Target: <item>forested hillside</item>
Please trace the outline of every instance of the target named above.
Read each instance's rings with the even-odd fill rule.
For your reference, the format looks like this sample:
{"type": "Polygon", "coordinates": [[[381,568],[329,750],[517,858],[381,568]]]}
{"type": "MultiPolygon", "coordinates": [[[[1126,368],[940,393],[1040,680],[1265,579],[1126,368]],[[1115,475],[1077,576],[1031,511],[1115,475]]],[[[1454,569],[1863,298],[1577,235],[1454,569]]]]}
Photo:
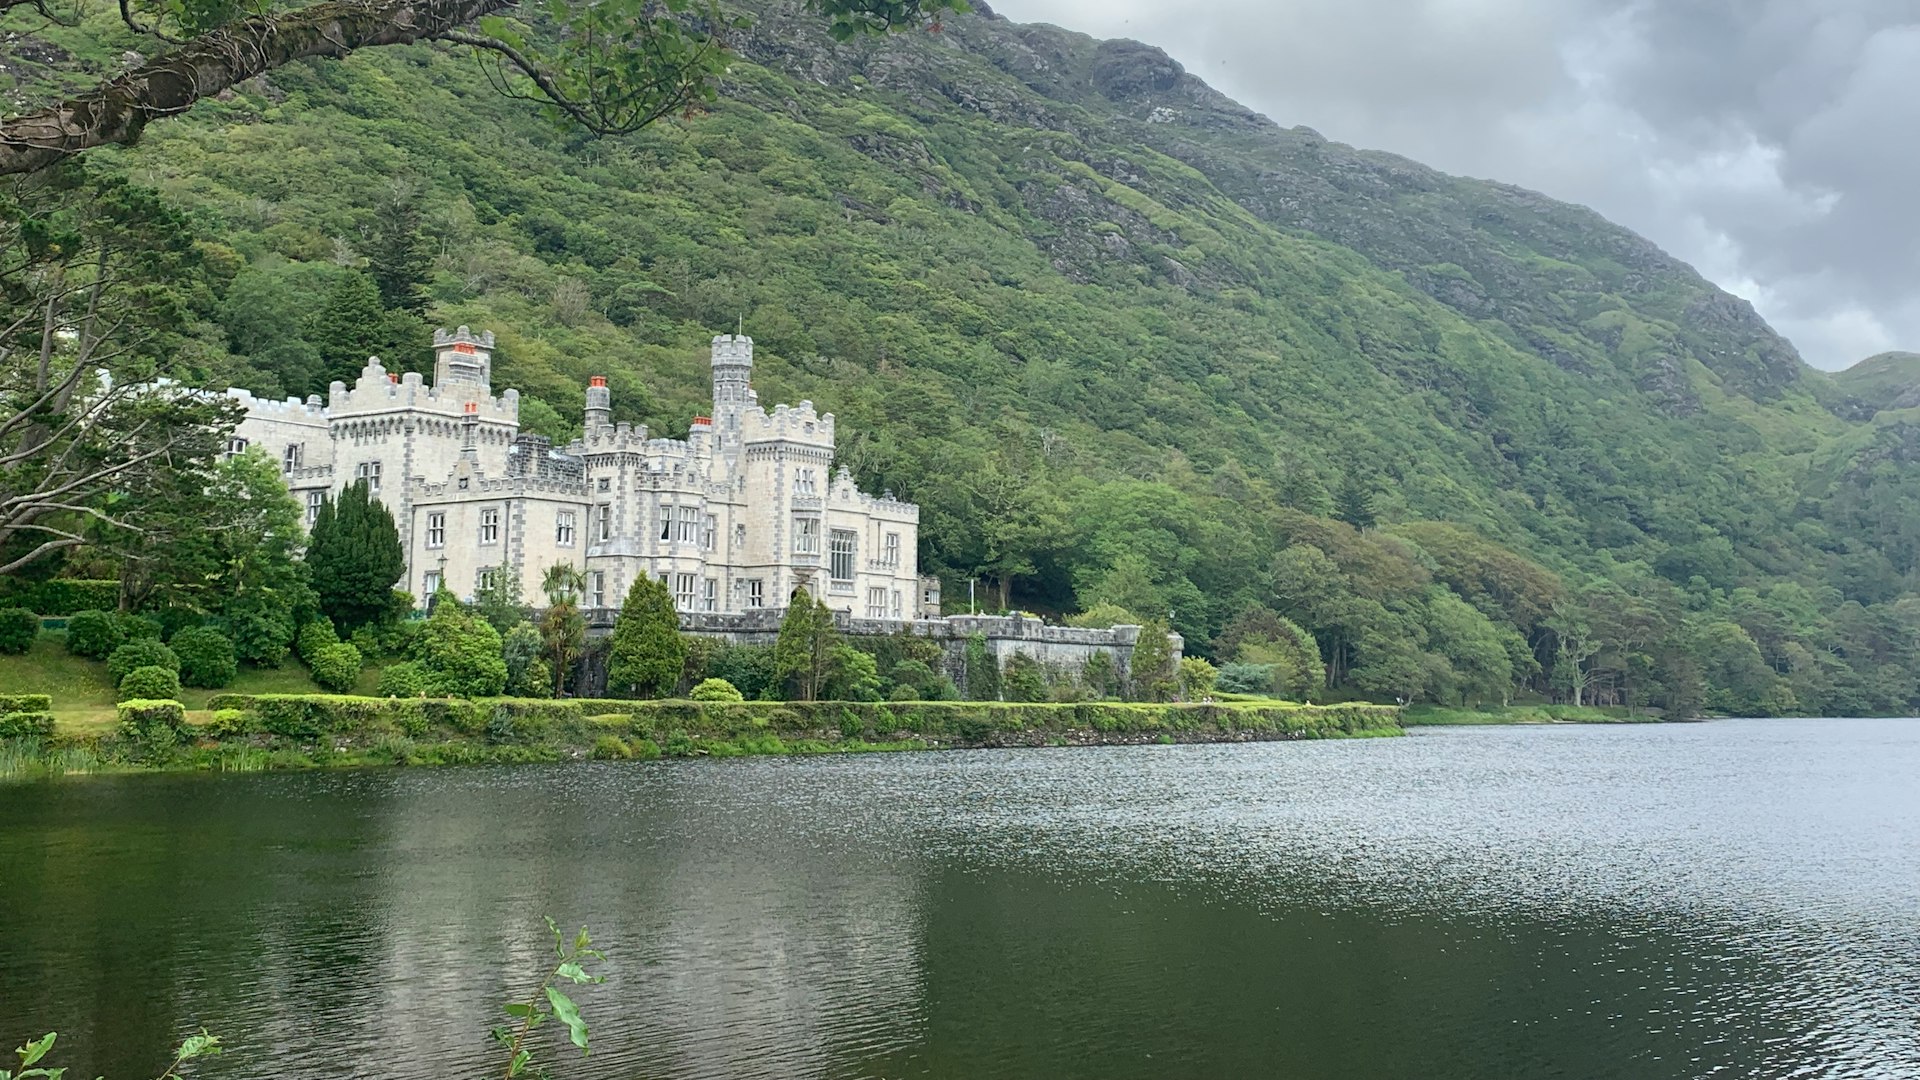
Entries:
{"type": "MultiPolygon", "coordinates": [[[[467,323],[499,335],[496,384],[520,387],[529,424],[561,438],[577,425],[588,375],[609,376],[616,415],[679,436],[705,399],[704,340],[739,325],[756,340],[763,400],[809,399],[840,416],[843,458],[864,484],[923,504],[922,563],[959,596],[977,575],[998,604],[1060,615],[1092,608],[1167,616],[1195,650],[1296,694],[1322,681],[1306,657],[1316,648],[1335,694],[1500,701],[1517,692],[1743,713],[1901,711],[1917,702],[1920,414],[1813,372],[1750,309],[1643,240],[1583,209],[1279,126],[1216,94],[1155,49],[972,13],[939,31],[837,44],[807,15],[758,8],[713,110],[617,139],[590,139],[495,91],[484,70],[423,45],[288,66],[149,131],[136,149],[95,152],[87,168],[119,171],[185,213],[198,239],[199,271],[177,283],[192,318],[172,346],[203,382],[313,394],[378,353],[391,369],[421,369],[430,326],[467,323]]],[[[0,62],[0,84],[22,105],[86,83],[146,44],[101,21],[21,36],[0,62]]]]}

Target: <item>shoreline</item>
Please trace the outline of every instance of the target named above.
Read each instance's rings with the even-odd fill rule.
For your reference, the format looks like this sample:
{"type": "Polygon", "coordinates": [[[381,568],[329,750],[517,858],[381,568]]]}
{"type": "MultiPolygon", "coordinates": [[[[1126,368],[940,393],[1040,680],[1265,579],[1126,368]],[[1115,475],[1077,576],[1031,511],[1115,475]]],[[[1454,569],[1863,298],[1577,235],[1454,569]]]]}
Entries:
{"type": "Polygon", "coordinates": [[[1398,707],[1361,704],[1321,706],[1273,702],[1212,704],[928,702],[733,702],[500,699],[389,699],[320,695],[227,695],[216,695],[204,720],[191,723],[173,703],[136,703],[159,722],[123,722],[110,730],[78,730],[59,724],[50,736],[0,740],[0,782],[109,772],[262,771],[303,769],[826,754],[977,749],[1216,743],[1403,736],[1398,707]]]}

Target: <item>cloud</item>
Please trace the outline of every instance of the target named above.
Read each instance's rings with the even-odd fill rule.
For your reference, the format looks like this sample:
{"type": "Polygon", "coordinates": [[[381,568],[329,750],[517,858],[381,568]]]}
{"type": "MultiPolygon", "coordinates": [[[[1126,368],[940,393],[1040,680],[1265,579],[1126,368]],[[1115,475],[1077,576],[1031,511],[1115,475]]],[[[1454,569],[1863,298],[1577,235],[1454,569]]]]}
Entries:
{"type": "Polygon", "coordinates": [[[1726,289],[1748,299],[1819,368],[1842,368],[1875,351],[1920,345],[1920,0],[1295,0],[1220,0],[1201,6],[1139,0],[996,0],[995,9],[1012,19],[1052,22],[1102,37],[1131,37],[1159,45],[1213,85],[1285,125],[1306,124],[1341,142],[1400,153],[1453,173],[1499,179],[1587,205],[1662,245],[1726,289]]]}

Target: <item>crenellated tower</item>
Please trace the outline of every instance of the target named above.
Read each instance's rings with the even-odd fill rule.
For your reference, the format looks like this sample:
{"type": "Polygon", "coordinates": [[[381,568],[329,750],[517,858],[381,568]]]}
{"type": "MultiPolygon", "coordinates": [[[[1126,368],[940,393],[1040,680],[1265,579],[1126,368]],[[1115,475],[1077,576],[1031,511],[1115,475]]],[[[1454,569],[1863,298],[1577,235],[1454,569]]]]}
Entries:
{"type": "Polygon", "coordinates": [[[757,396],[750,387],[753,343],[751,338],[743,334],[715,336],[712,340],[711,366],[713,393],[712,424],[721,446],[739,446],[742,415],[757,404],[757,396]]]}
{"type": "Polygon", "coordinates": [[[451,388],[456,384],[475,387],[482,393],[490,391],[490,359],[495,340],[491,331],[474,332],[465,324],[450,333],[443,329],[436,329],[433,336],[436,359],[434,383],[437,388],[451,388]]]}

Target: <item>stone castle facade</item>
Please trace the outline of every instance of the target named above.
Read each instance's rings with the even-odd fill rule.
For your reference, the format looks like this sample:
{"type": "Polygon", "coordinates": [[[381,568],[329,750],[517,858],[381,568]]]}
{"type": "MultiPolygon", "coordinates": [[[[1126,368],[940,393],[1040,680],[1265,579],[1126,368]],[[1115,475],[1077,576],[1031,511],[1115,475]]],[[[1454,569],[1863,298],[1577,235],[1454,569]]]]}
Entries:
{"type": "Polygon", "coordinates": [[[509,388],[495,396],[491,384],[492,334],[463,327],[434,334],[434,377],[391,373],[371,359],[352,386],[335,381],[326,399],[266,401],[243,390],[228,391],[247,408],[231,448],[260,447],[280,461],[289,487],[311,520],[323,501],[359,479],[393,512],[407,560],[406,578],[395,585],[424,601],[443,585],[464,600],[503,574],[517,581],[527,603],[542,603],[541,581],[548,567],[564,563],[585,573],[587,609],[618,609],[632,583],[645,574],[665,583],[684,615],[742,615],[785,607],[794,589],[804,586],[845,618],[899,624],[938,613],[938,585],[917,576],[918,506],[859,491],[845,467],[835,468],[835,420],[807,402],[764,410],[750,384],[754,343],[743,334],[712,339],[712,414],[693,418],[687,439],[650,438],[645,427],[613,422],[606,379],[595,377],[587,389],[582,437],[562,447],[519,429],[519,393],[509,388]]]}

